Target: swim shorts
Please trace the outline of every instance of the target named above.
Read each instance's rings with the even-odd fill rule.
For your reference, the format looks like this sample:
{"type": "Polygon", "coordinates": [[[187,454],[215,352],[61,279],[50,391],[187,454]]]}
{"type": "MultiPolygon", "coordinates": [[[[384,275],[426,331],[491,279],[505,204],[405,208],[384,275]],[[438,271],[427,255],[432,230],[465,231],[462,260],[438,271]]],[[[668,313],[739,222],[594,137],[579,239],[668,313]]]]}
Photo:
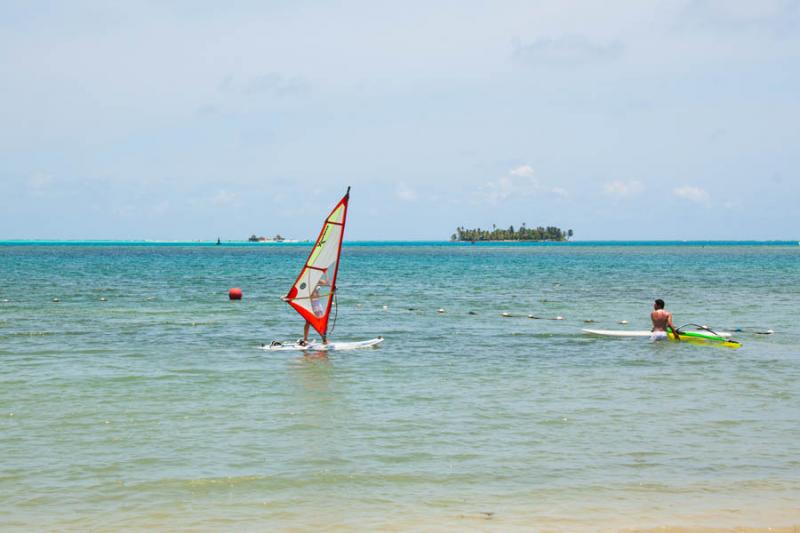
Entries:
{"type": "Polygon", "coordinates": [[[653,331],[650,336],[650,340],[653,341],[657,341],[668,340],[668,335],[666,331],[653,331]]]}

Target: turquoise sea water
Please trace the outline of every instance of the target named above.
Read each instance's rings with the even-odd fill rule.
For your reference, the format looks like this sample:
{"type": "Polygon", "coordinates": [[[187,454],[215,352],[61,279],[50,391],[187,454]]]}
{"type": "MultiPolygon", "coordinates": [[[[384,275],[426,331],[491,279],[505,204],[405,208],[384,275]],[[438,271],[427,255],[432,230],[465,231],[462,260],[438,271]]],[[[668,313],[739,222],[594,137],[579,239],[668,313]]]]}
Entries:
{"type": "Polygon", "coordinates": [[[314,357],[260,351],[259,343],[302,336],[302,320],[281,301],[309,251],[309,245],[220,246],[161,244],[5,243],[0,246],[0,523],[2,530],[350,530],[612,531],[619,528],[667,525],[766,526],[800,524],[800,338],[795,309],[800,301],[800,246],[721,243],[582,243],[566,245],[450,245],[442,243],[346,243],[340,271],[339,313],[333,340],[387,339],[380,348],[314,357]],[[651,302],[664,297],[677,323],[696,322],[731,331],[745,346],[739,350],[632,339],[595,339],[580,333],[582,327],[647,329],[651,302]],[[227,289],[241,286],[244,300],[229,302],[227,289]]]}

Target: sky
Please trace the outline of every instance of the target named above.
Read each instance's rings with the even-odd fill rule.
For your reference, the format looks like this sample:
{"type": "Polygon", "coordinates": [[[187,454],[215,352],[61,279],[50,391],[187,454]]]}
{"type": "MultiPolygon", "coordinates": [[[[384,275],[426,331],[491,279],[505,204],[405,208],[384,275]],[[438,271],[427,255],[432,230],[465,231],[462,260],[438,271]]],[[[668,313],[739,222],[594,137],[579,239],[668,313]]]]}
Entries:
{"type": "Polygon", "coordinates": [[[253,234],[313,240],[325,215],[352,185],[346,240],[447,240],[457,227],[557,226],[575,231],[575,240],[648,239],[799,239],[800,223],[800,0],[569,1],[250,1],[0,2],[0,239],[89,239],[242,240],[253,234]]]}

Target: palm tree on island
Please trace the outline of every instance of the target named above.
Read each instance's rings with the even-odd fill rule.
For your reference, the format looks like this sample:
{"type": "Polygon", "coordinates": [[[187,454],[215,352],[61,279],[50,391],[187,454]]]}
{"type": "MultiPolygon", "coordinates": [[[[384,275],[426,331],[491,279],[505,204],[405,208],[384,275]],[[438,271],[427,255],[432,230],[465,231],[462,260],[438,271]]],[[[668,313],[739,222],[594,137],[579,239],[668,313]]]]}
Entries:
{"type": "Polygon", "coordinates": [[[557,227],[551,226],[546,227],[528,228],[524,221],[519,228],[515,230],[513,224],[506,229],[498,229],[494,223],[491,230],[473,229],[467,229],[462,226],[458,227],[455,233],[451,235],[451,241],[466,241],[470,242],[481,241],[546,241],[561,242],[566,241],[574,235],[572,228],[565,231],[557,227]]]}

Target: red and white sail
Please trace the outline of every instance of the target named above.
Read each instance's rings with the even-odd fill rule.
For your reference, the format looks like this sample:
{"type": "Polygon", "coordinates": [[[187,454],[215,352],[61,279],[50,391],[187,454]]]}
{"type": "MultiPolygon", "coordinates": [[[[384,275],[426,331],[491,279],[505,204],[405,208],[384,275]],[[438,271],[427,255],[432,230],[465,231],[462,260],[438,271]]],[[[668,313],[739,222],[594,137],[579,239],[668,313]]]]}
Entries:
{"type": "Polygon", "coordinates": [[[327,334],[328,322],[336,286],[336,280],[346,219],[350,187],[347,192],[327,217],[309,256],[296,281],[284,299],[324,338],[327,334]]]}

